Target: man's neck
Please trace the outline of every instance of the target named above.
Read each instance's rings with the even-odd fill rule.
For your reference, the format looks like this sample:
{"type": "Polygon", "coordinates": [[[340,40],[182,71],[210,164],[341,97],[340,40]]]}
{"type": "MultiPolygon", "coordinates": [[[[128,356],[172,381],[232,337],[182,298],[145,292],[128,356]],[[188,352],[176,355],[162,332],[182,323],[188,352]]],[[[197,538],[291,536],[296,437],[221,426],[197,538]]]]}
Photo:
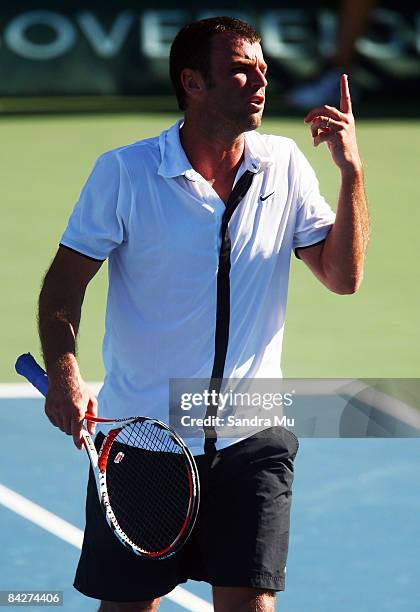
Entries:
{"type": "Polygon", "coordinates": [[[230,195],[235,177],[244,155],[244,134],[235,135],[215,131],[211,126],[206,126],[201,123],[186,119],[180,133],[181,144],[193,168],[206,179],[213,188],[225,202],[230,195]]]}

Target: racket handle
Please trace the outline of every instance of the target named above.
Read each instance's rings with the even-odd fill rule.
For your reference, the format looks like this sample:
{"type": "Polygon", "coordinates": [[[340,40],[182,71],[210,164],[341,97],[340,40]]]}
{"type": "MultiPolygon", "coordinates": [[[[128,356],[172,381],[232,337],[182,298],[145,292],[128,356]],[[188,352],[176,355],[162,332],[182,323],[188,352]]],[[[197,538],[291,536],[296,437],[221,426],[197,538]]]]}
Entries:
{"type": "Polygon", "coordinates": [[[46,396],[48,388],[48,378],[46,373],[30,353],[20,355],[17,360],[15,365],[15,369],[17,373],[23,376],[44,396],[46,396]]]}
{"type": "MultiPolygon", "coordinates": [[[[44,397],[47,395],[48,387],[48,377],[45,371],[36,361],[30,353],[26,353],[19,356],[15,364],[15,368],[16,372],[26,378],[44,397]]],[[[107,419],[96,416],[86,411],[84,418],[87,420],[95,422],[102,422],[106,423],[114,421],[112,419],[107,419]]]]}

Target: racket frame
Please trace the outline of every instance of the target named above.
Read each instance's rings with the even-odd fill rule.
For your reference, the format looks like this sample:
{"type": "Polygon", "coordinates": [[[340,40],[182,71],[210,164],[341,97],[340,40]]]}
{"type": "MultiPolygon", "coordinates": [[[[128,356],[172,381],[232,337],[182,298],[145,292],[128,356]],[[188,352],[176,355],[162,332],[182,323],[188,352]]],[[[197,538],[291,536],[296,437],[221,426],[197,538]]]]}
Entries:
{"type": "MultiPolygon", "coordinates": [[[[190,535],[196,521],[200,500],[200,491],[198,470],[193,455],[181,437],[171,428],[162,421],[146,417],[129,417],[121,419],[105,419],[86,412],[84,421],[113,424],[117,426],[109,431],[105,436],[98,454],[91,436],[84,425],[81,431],[84,446],[90,461],[94,475],[100,504],[108,524],[121,543],[135,554],[144,558],[156,560],[166,559],[176,553],[186,541],[190,535]],[[118,523],[110,503],[106,478],[106,467],[110,449],[115,439],[124,428],[139,422],[152,424],[166,431],[182,450],[188,472],[190,491],[190,498],[185,520],[179,533],[172,543],[160,551],[145,551],[130,540],[118,523]]],[[[48,388],[48,380],[46,372],[38,364],[30,353],[22,354],[17,360],[15,367],[16,371],[27,379],[45,398],[48,388]]]]}
{"type": "MultiPolygon", "coordinates": [[[[120,542],[138,556],[154,560],[162,560],[175,554],[188,538],[194,526],[197,516],[200,498],[200,493],[198,471],[192,453],[178,434],[163,422],[155,419],[144,417],[130,417],[123,419],[100,419],[100,422],[115,423],[118,427],[109,431],[105,436],[98,453],[89,432],[85,429],[82,430],[85,447],[92,465],[100,503],[106,519],[109,525],[120,542]],[[114,440],[123,429],[135,423],[149,423],[166,431],[181,448],[186,462],[186,468],[188,472],[190,491],[190,498],[185,520],[177,536],[171,544],[159,551],[146,551],[135,544],[125,533],[121,528],[115,516],[110,503],[107,485],[106,465],[109,453],[114,440]]],[[[89,418],[85,420],[99,420],[89,418]]]]}

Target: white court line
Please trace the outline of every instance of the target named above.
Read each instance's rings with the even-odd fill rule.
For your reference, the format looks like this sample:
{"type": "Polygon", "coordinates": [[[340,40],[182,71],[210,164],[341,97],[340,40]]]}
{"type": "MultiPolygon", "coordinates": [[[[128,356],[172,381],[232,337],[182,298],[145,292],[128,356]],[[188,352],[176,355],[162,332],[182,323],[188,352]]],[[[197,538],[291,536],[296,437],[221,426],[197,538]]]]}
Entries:
{"type": "MultiPolygon", "coordinates": [[[[420,429],[420,411],[415,407],[409,405],[393,396],[384,393],[368,385],[361,380],[355,379],[296,379],[296,386],[299,395],[313,396],[330,394],[334,396],[345,396],[354,397],[358,393],[358,399],[364,401],[368,405],[395,418],[416,429],[420,429]]],[[[41,398],[40,392],[27,382],[20,383],[0,383],[0,399],[41,398]]],[[[103,383],[97,381],[87,383],[93,392],[97,395],[103,383]]]]}
{"type": "Polygon", "coordinates": [[[1,484],[0,485],[0,503],[9,509],[77,548],[81,549],[83,538],[83,532],[79,529],[66,521],[1,484]]]}
{"type": "MultiPolygon", "coordinates": [[[[350,382],[354,385],[359,384],[359,387],[355,386],[351,388],[356,392],[360,386],[360,390],[366,388],[366,385],[356,380],[350,379],[290,379],[292,380],[284,379],[286,384],[295,385],[299,395],[316,395],[335,394],[342,390],[344,386],[348,386],[350,382]]],[[[0,383],[0,399],[29,398],[37,398],[41,397],[40,392],[28,382],[21,382],[17,383],[0,383]]],[[[103,384],[101,381],[86,382],[90,389],[97,395],[103,384]]]]}
{"type": "MultiPolygon", "coordinates": [[[[83,532],[72,524],[64,520],[5,486],[0,483],[0,504],[49,532],[57,537],[79,549],[81,549],[83,538],[83,532]]],[[[186,589],[178,586],[170,593],[165,596],[172,601],[187,610],[194,612],[213,612],[213,606],[206,601],[190,592],[186,589]]]]}
{"type": "MultiPolygon", "coordinates": [[[[333,379],[278,379],[278,382],[285,385],[284,389],[290,391],[290,387],[296,389],[296,393],[303,396],[334,395],[340,395],[344,394],[353,395],[364,390],[373,389],[375,388],[360,379],[342,378],[333,379]]],[[[40,392],[28,382],[20,382],[16,383],[0,383],[0,399],[29,398],[37,398],[41,397],[40,392]]],[[[103,381],[92,381],[86,383],[97,396],[103,384],[103,381]]],[[[390,398],[402,403],[404,403],[391,395],[390,398]]],[[[258,379],[255,379],[255,383],[258,384],[258,379]]]]}
{"type": "MultiPolygon", "coordinates": [[[[343,379],[319,380],[313,379],[307,381],[303,379],[298,383],[299,395],[323,395],[327,393],[333,393],[339,389],[345,384],[349,384],[349,379],[343,379]]],[[[41,397],[40,392],[28,382],[21,382],[17,383],[0,383],[0,399],[16,399],[37,398],[41,397]]],[[[90,389],[97,395],[104,382],[98,381],[86,382],[90,389]]],[[[361,386],[365,388],[366,384],[361,386]]]]}
{"type": "MultiPolygon", "coordinates": [[[[20,383],[0,383],[0,399],[14,399],[38,398],[42,397],[40,392],[28,382],[24,382],[20,383]]],[[[91,390],[97,395],[103,383],[95,381],[87,383],[91,390]]]]}

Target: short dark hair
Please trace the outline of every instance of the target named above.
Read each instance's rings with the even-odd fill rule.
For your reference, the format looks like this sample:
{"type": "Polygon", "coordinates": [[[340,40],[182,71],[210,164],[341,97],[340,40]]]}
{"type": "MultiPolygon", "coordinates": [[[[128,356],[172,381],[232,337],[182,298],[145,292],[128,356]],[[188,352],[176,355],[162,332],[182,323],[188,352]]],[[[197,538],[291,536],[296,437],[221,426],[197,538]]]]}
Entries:
{"type": "Polygon", "coordinates": [[[244,39],[252,43],[260,42],[261,38],[256,29],[249,24],[238,19],[226,16],[221,16],[199,20],[186,25],[177,34],[171,46],[170,55],[170,76],[173,84],[180,109],[185,111],[186,105],[186,94],[181,82],[181,73],[183,69],[188,68],[199,71],[207,83],[211,84],[211,67],[210,63],[212,38],[217,34],[224,33],[244,39]]]}

